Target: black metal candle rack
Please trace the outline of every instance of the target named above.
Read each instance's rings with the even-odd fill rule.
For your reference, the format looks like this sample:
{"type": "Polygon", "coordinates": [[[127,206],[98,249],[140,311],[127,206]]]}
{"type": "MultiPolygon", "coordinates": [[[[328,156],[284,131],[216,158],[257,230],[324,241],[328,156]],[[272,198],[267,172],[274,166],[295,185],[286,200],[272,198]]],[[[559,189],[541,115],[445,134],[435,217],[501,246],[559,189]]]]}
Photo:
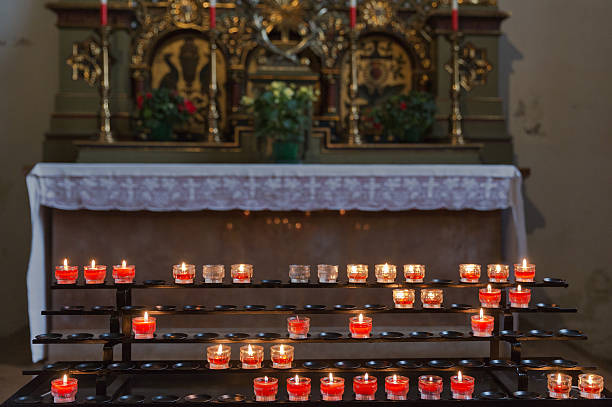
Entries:
{"type": "MultiPolygon", "coordinates": [[[[428,283],[360,284],[293,284],[270,280],[248,284],[203,284],[178,285],[151,279],[140,284],[52,285],[52,290],[92,290],[111,289],[116,291],[116,306],[71,307],[42,311],[43,315],[81,316],[104,315],[109,316],[109,332],[95,337],[91,334],[40,334],[32,342],[36,344],[102,344],[102,361],[67,361],[48,364],[39,369],[23,372],[36,377],[6,401],[6,405],[43,405],[52,403],[49,393],[51,380],[65,374],[79,378],[79,392],[75,404],[100,405],[111,403],[115,405],[139,403],[162,405],[181,403],[252,403],[252,379],[257,376],[272,375],[279,378],[278,401],[258,403],[273,405],[291,403],[284,393],[284,380],[298,373],[310,376],[313,382],[311,400],[300,404],[316,405],[365,403],[354,400],[351,387],[352,377],[366,371],[373,375],[400,374],[409,377],[411,383],[407,401],[386,401],[383,385],[379,387],[375,404],[454,405],[459,402],[450,398],[449,376],[460,369],[476,377],[476,391],[470,404],[489,405],[494,401],[505,405],[538,406],[559,401],[547,398],[545,373],[561,371],[573,375],[575,385],[577,376],[581,371],[594,369],[560,357],[522,358],[521,343],[529,341],[586,340],[586,336],[579,331],[567,329],[556,331],[534,330],[523,333],[511,331],[521,313],[569,313],[577,310],[544,304],[524,309],[506,308],[505,288],[515,286],[511,283],[491,283],[493,287],[502,288],[502,309],[486,309],[495,319],[494,335],[490,337],[477,337],[465,332],[443,331],[436,335],[425,332],[380,332],[367,339],[353,339],[347,334],[332,332],[312,332],[306,340],[291,340],[286,334],[264,333],[222,336],[210,331],[194,335],[179,334],[158,334],[153,339],[135,340],[131,333],[131,319],[134,314],[140,315],[146,310],[152,315],[203,315],[242,314],[265,315],[318,314],[448,314],[455,313],[474,314],[479,310],[469,305],[456,304],[438,309],[396,309],[379,305],[329,307],[308,305],[303,307],[279,306],[270,308],[222,306],[167,306],[145,307],[132,305],[132,290],[153,289],[247,289],[270,288],[284,289],[301,288],[318,289],[421,288],[468,289],[483,288],[486,284],[459,283],[446,280],[434,280],[428,283]],[[460,341],[488,342],[490,349],[488,358],[470,359],[405,359],[295,360],[291,369],[272,369],[270,362],[264,362],[260,370],[241,370],[238,361],[232,361],[228,370],[209,370],[205,360],[132,360],[132,346],[140,344],[231,343],[308,343],[455,342],[460,341]],[[438,374],[445,379],[445,388],[440,401],[420,400],[416,385],[419,375],[426,373],[438,374]],[[318,393],[318,379],[331,373],[345,378],[344,400],[340,402],[323,402],[318,393]],[[501,359],[502,344],[510,344],[510,359],[501,359]],[[121,361],[114,360],[114,347],[121,347],[121,361]]],[[[611,394],[606,389],[599,400],[581,399],[575,388],[564,405],[612,404],[611,394]]],[[[548,278],[537,282],[521,284],[530,288],[565,288],[568,284],[562,280],[548,278]]]]}

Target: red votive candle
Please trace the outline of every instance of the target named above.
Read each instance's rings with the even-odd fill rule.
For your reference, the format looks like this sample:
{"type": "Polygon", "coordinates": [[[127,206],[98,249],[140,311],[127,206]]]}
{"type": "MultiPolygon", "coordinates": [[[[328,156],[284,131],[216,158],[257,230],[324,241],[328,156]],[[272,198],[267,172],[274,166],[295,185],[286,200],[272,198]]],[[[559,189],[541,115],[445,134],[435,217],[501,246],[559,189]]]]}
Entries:
{"type": "Polygon", "coordinates": [[[603,377],[598,375],[592,374],[582,374],[578,376],[579,382],[578,386],[579,388],[581,397],[588,399],[599,399],[604,388],[604,381],[603,377]]]}
{"type": "Polygon", "coordinates": [[[443,380],[441,377],[433,375],[424,375],[419,377],[418,386],[419,391],[422,399],[427,400],[440,400],[440,395],[443,389],[443,380]]]}
{"type": "Polygon", "coordinates": [[[76,284],[78,276],[78,266],[68,266],[68,260],[64,259],[63,265],[55,267],[55,277],[57,281],[57,284],[76,284]]]}
{"type": "Polygon", "coordinates": [[[443,300],[443,289],[421,289],[421,299],[423,308],[441,308],[443,300]]]}
{"type": "Polygon", "coordinates": [[[283,369],[291,369],[294,356],[294,346],[279,344],[281,345],[275,345],[271,347],[271,359],[273,364],[272,368],[283,369]]]}
{"type": "Polygon", "coordinates": [[[191,264],[186,264],[183,262],[179,265],[173,265],[172,273],[176,284],[192,284],[194,281],[196,271],[195,270],[195,265],[191,264]]]}
{"type": "Polygon", "coordinates": [[[368,317],[364,317],[361,313],[358,317],[351,317],[349,320],[349,328],[352,338],[360,339],[369,338],[372,328],[372,318],[368,317]]]}
{"type": "Polygon", "coordinates": [[[278,390],[278,379],[276,378],[264,376],[253,379],[254,388],[254,392],[256,397],[256,401],[261,402],[266,402],[275,401],[278,390]]]}
{"type": "Polygon", "coordinates": [[[289,335],[291,339],[306,339],[309,331],[310,318],[306,317],[301,317],[297,315],[287,318],[287,324],[289,335]]]}
{"type": "Polygon", "coordinates": [[[63,377],[58,379],[52,380],[51,385],[51,393],[54,399],[54,403],[63,403],[74,402],[75,398],[78,388],[78,380],[75,378],[68,378],[66,374],[63,377]]]}
{"type": "Polygon", "coordinates": [[[215,346],[211,346],[207,347],[207,359],[209,363],[209,368],[215,370],[228,369],[231,356],[231,348],[228,346],[219,344],[221,345],[215,346]]]}
{"type": "Polygon", "coordinates": [[[409,378],[402,376],[395,375],[391,376],[387,376],[385,380],[385,389],[387,396],[387,400],[406,400],[409,389],[409,378]]]}
{"type": "Polygon", "coordinates": [[[156,329],[156,318],[152,317],[149,317],[147,312],[145,312],[143,317],[134,317],[132,320],[132,330],[134,334],[135,339],[151,339],[154,337],[154,333],[156,329]]]}
{"type": "Polygon", "coordinates": [[[490,283],[485,290],[485,288],[479,290],[479,299],[482,307],[487,308],[498,308],[501,300],[501,289],[492,289],[490,283]]]}
{"type": "Polygon", "coordinates": [[[515,280],[518,282],[533,282],[535,277],[535,268],[536,270],[535,264],[528,264],[526,259],[523,259],[522,264],[514,264],[514,268],[515,280]]]}
{"type": "Polygon", "coordinates": [[[363,264],[348,264],[347,267],[347,276],[349,280],[349,283],[366,283],[368,276],[368,266],[363,264]]]}
{"type": "Polygon", "coordinates": [[[394,283],[396,276],[396,266],[391,264],[386,263],[382,264],[375,265],[375,274],[378,283],[394,283]]]}
{"type": "Polygon", "coordinates": [[[125,260],[122,260],[122,265],[113,265],[113,272],[112,274],[116,284],[121,283],[132,283],[135,276],[135,265],[127,265],[125,260]]]}
{"type": "Polygon", "coordinates": [[[424,279],[425,273],[425,265],[417,264],[405,264],[404,267],[404,273],[405,281],[411,283],[422,283],[424,279]]]}
{"type": "Polygon", "coordinates": [[[528,308],[531,297],[531,293],[530,289],[522,289],[520,285],[518,285],[517,288],[511,288],[509,291],[509,296],[511,307],[518,308],[528,308]]]}
{"type": "Polygon", "coordinates": [[[92,260],[90,266],[84,266],[84,275],[86,284],[102,284],[105,282],[106,272],[106,265],[96,265],[95,260],[92,260]]]}
{"type": "Polygon", "coordinates": [[[459,264],[460,280],[461,282],[470,283],[478,283],[480,277],[481,271],[481,266],[478,264],[459,264]]]}
{"type": "Polygon", "coordinates": [[[487,274],[490,282],[494,282],[498,283],[507,282],[509,275],[509,269],[508,265],[500,264],[488,264],[487,267],[487,274]]]}
{"type": "Polygon", "coordinates": [[[547,374],[549,396],[550,398],[559,399],[565,399],[570,398],[570,394],[572,381],[572,377],[569,375],[560,373],[547,374]]]}
{"type": "Polygon", "coordinates": [[[253,266],[250,264],[232,264],[231,267],[230,272],[232,279],[233,283],[242,284],[246,284],[250,283],[253,275],[253,266]]]}
{"type": "Polygon", "coordinates": [[[353,390],[355,394],[355,400],[375,400],[375,394],[377,390],[377,377],[371,377],[366,373],[362,376],[356,376],[353,380],[353,390]]]}
{"type": "Polygon", "coordinates": [[[249,344],[248,346],[242,346],[240,349],[240,358],[242,365],[242,369],[257,369],[261,368],[261,364],[264,358],[264,351],[262,346],[249,344]]]}
{"type": "Polygon", "coordinates": [[[471,318],[471,323],[473,335],[477,337],[488,337],[492,336],[494,328],[494,317],[489,315],[484,315],[483,309],[480,309],[480,315],[473,315],[471,318]]]}
{"type": "Polygon", "coordinates": [[[323,401],[341,401],[343,397],[344,389],[344,379],[341,377],[334,377],[330,372],[329,376],[321,378],[320,383],[320,389],[323,401]]]}
{"type": "Polygon", "coordinates": [[[311,378],[296,375],[296,376],[287,379],[287,390],[289,398],[289,401],[308,401],[311,390],[311,378]]]}
{"type": "Polygon", "coordinates": [[[460,400],[467,400],[472,399],[472,395],[474,391],[475,381],[474,377],[468,376],[463,376],[460,370],[457,375],[451,377],[451,390],[453,399],[460,400]]]}
{"type": "Polygon", "coordinates": [[[412,289],[393,289],[393,297],[395,308],[401,309],[405,309],[412,308],[415,300],[415,291],[412,289]]]}

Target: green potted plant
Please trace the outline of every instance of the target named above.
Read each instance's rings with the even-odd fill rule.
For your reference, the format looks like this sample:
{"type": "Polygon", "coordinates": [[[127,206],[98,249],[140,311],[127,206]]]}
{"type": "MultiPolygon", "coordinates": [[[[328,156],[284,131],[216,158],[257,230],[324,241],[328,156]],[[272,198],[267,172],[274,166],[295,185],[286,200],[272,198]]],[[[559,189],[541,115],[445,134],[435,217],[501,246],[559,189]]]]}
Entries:
{"type": "Polygon", "coordinates": [[[293,84],[288,84],[284,82],[274,81],[269,84],[255,99],[244,96],[241,103],[254,115],[254,133],[257,139],[266,139],[272,142],[273,155],[276,162],[294,163],[299,161],[299,147],[304,142],[305,132],[311,127],[312,104],[317,98],[311,86],[303,86],[297,87],[293,84]]]}
{"type": "Polygon", "coordinates": [[[143,95],[138,95],[136,100],[138,112],[138,121],[139,125],[144,132],[149,140],[162,141],[167,141],[172,140],[172,133],[173,127],[184,123],[195,113],[197,109],[191,101],[180,96],[176,91],[172,91],[165,88],[159,88],[147,93],[143,95]]]}
{"type": "Polygon", "coordinates": [[[435,119],[436,107],[434,99],[431,94],[417,91],[412,91],[408,94],[395,95],[390,97],[379,106],[373,109],[372,115],[374,122],[374,128],[382,132],[384,136],[388,139],[404,142],[417,143],[423,141],[426,133],[433,124],[435,119]]]}

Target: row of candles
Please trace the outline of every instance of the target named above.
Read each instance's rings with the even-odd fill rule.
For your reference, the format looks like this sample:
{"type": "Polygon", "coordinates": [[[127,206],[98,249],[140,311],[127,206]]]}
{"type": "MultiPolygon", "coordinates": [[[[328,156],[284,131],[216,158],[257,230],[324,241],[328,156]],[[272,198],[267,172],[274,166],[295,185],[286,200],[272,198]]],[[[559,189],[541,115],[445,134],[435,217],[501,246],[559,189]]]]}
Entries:
{"type": "MultiPolygon", "coordinates": [[[[510,302],[510,306],[514,308],[528,308],[531,297],[531,290],[526,288],[522,288],[520,284],[517,287],[508,289],[508,295],[510,302]]],[[[493,288],[489,283],[487,287],[479,290],[479,300],[483,308],[499,308],[501,301],[501,289],[493,288]]],[[[412,289],[393,289],[393,299],[395,308],[402,309],[409,309],[414,307],[416,290],[412,289]]],[[[422,289],[420,295],[423,308],[441,308],[443,301],[443,289],[422,289]]]]}
{"type": "MultiPolygon", "coordinates": [[[[172,266],[172,274],[176,284],[193,284],[196,277],[196,265],[183,263],[172,266]]],[[[75,284],[78,278],[78,266],[70,266],[65,258],[63,264],[55,267],[55,277],[58,284],[75,284]]],[[[86,284],[103,284],[106,277],[106,266],[97,264],[92,260],[90,265],[84,266],[83,271],[86,284]]],[[[124,259],[121,265],[112,266],[112,277],[116,283],[132,283],[135,276],[135,265],[128,265],[124,259]]],[[[251,283],[253,276],[253,264],[233,264],[230,271],[233,283],[251,283]]],[[[459,273],[461,282],[470,283],[478,283],[481,276],[481,264],[459,264],[459,273]]],[[[397,269],[396,265],[386,263],[375,265],[375,275],[378,283],[394,283],[397,275],[397,269]]],[[[362,264],[350,264],[345,267],[349,283],[366,283],[368,278],[368,265],[362,264]]],[[[222,283],[225,276],[225,265],[203,265],[202,272],[204,283],[222,283]]],[[[514,274],[516,282],[533,282],[535,275],[535,264],[530,264],[524,259],[522,263],[514,265],[514,274]]],[[[487,275],[490,282],[497,283],[507,282],[509,277],[509,266],[504,264],[488,264],[487,269],[487,275]]],[[[404,269],[404,278],[407,283],[422,283],[425,276],[425,265],[419,264],[405,264],[404,269]]],[[[289,277],[292,283],[310,283],[310,265],[289,265],[289,277]]],[[[318,264],[317,269],[319,283],[336,283],[339,274],[337,265],[318,264]]]]}
{"type": "MultiPolygon", "coordinates": [[[[52,381],[51,390],[55,403],[74,402],[78,388],[78,379],[63,377],[52,381]]],[[[578,376],[578,386],[581,397],[588,399],[600,399],[604,386],[603,376],[585,373],[578,376]]],[[[547,376],[549,397],[556,399],[569,399],[572,386],[572,376],[561,373],[552,373],[547,376]]],[[[330,374],[320,379],[320,390],[323,401],[342,401],[344,392],[344,378],[330,374]]],[[[459,400],[471,400],[475,385],[475,377],[464,375],[459,370],[457,374],[451,377],[450,382],[452,398],[459,400]]],[[[439,400],[443,390],[444,382],[442,377],[434,375],[423,375],[418,378],[418,388],[421,399],[430,400],[439,400]]],[[[290,401],[308,401],[311,393],[311,378],[297,375],[286,380],[286,389],[290,401]]],[[[353,390],[356,400],[375,400],[375,395],[378,389],[378,383],[377,378],[366,374],[353,377],[353,390]]],[[[264,376],[253,379],[253,385],[256,401],[275,401],[278,393],[278,378],[264,376]]],[[[385,390],[388,400],[406,400],[409,389],[409,377],[394,374],[385,378],[385,390]]]]}

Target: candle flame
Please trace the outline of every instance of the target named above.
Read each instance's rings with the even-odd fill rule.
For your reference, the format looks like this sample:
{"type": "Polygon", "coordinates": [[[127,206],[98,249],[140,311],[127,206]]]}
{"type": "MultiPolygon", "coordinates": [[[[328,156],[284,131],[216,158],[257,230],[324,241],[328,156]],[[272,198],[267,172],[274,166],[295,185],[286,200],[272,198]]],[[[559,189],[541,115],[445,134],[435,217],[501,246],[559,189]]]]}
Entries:
{"type": "Polygon", "coordinates": [[[594,376],[590,375],[587,377],[587,381],[589,385],[592,385],[593,383],[593,377],[594,376]]]}
{"type": "Polygon", "coordinates": [[[433,376],[428,376],[428,381],[433,382],[433,376]]]}
{"type": "Polygon", "coordinates": [[[366,372],[364,376],[364,380],[366,383],[369,379],[368,373],[366,372]]]}
{"type": "Polygon", "coordinates": [[[458,371],[457,379],[460,383],[463,379],[462,372],[460,371],[458,371]]]}
{"type": "Polygon", "coordinates": [[[329,376],[329,382],[332,383],[333,383],[334,379],[332,373],[330,373],[329,376]]]}
{"type": "Polygon", "coordinates": [[[266,376],[264,376],[264,382],[268,383],[266,382],[268,382],[268,377],[266,376]]]}
{"type": "Polygon", "coordinates": [[[186,266],[184,262],[183,261],[181,265],[181,269],[184,273],[186,270],[186,266]]]}
{"type": "Polygon", "coordinates": [[[481,320],[484,319],[484,312],[482,308],[480,310],[480,318],[481,320]]]}
{"type": "Polygon", "coordinates": [[[244,270],[244,265],[242,264],[240,264],[238,269],[239,269],[240,272],[243,272],[244,270]]]}
{"type": "Polygon", "coordinates": [[[518,285],[517,287],[517,291],[520,292],[521,292],[521,285],[518,285]]]}
{"type": "Polygon", "coordinates": [[[285,353],[284,348],[285,347],[281,344],[279,348],[279,352],[282,356],[285,353]]]}
{"type": "Polygon", "coordinates": [[[63,376],[63,384],[66,385],[67,385],[67,376],[65,373],[63,376]]]}
{"type": "Polygon", "coordinates": [[[490,294],[491,290],[491,286],[489,283],[487,286],[487,292],[489,292],[490,294]]]}
{"type": "Polygon", "coordinates": [[[557,382],[560,386],[562,383],[562,378],[560,372],[557,377],[557,382]]]}
{"type": "Polygon", "coordinates": [[[383,267],[383,272],[388,273],[389,271],[389,266],[386,262],[383,267]]]}
{"type": "Polygon", "coordinates": [[[527,267],[527,261],[525,257],[522,262],[522,266],[523,268],[527,267]]]}
{"type": "Polygon", "coordinates": [[[95,264],[96,264],[94,259],[92,259],[91,262],[91,268],[95,268],[95,264]]]}
{"type": "Polygon", "coordinates": [[[147,322],[148,322],[148,312],[145,311],[144,316],[144,321],[147,322]]]}
{"type": "Polygon", "coordinates": [[[295,379],[295,383],[298,384],[299,384],[299,377],[296,373],[295,379]]]}
{"type": "Polygon", "coordinates": [[[413,272],[414,270],[414,269],[413,265],[409,265],[408,270],[409,268],[409,272],[413,272]]]}
{"type": "Polygon", "coordinates": [[[397,376],[395,373],[393,376],[393,382],[396,383],[397,383],[397,376]]]}
{"type": "Polygon", "coordinates": [[[354,265],[351,266],[351,270],[354,274],[357,270],[357,267],[354,265]]]}
{"type": "Polygon", "coordinates": [[[126,266],[126,261],[124,260],[122,260],[122,267],[125,268],[126,266]]]}
{"type": "Polygon", "coordinates": [[[359,314],[358,320],[361,324],[363,321],[363,315],[361,314],[359,314]]]}
{"type": "Polygon", "coordinates": [[[220,344],[219,344],[217,352],[220,356],[221,355],[223,351],[222,345],[220,344]]]}
{"type": "Polygon", "coordinates": [[[253,351],[251,345],[249,344],[248,346],[247,353],[249,356],[253,355],[253,351]]]}
{"type": "Polygon", "coordinates": [[[501,267],[498,263],[498,265],[496,265],[496,272],[500,273],[499,272],[501,271],[501,267]]]}
{"type": "Polygon", "coordinates": [[[63,267],[66,268],[68,267],[68,260],[66,257],[63,262],[63,267]]]}

